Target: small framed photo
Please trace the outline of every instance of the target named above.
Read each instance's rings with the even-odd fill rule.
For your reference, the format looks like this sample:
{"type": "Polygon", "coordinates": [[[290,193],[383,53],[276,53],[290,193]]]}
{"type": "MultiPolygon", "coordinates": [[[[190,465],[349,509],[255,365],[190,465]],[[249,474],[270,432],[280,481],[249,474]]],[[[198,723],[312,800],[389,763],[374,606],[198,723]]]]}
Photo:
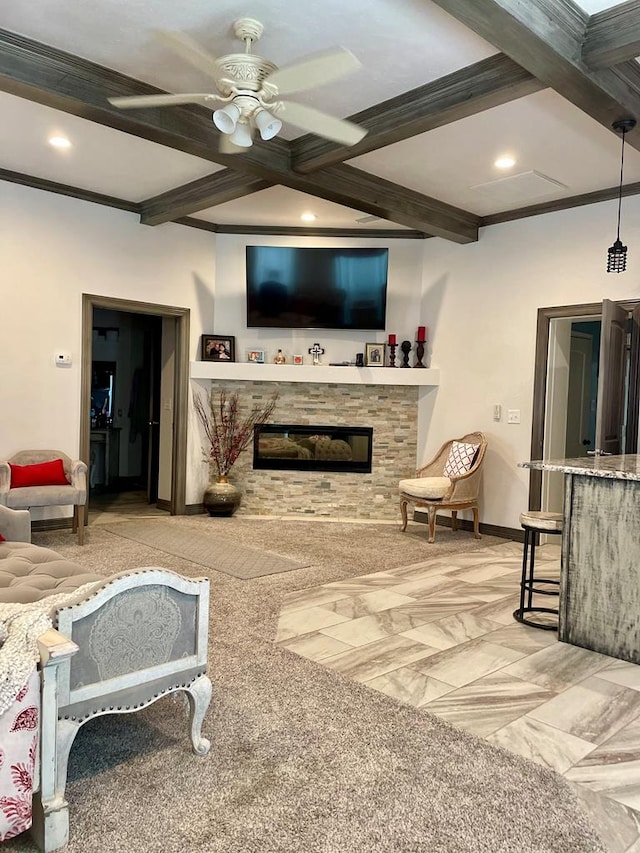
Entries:
{"type": "Polygon", "coordinates": [[[201,335],[201,360],[206,361],[226,361],[231,362],[235,361],[235,336],[201,335]]]}
{"type": "Polygon", "coordinates": [[[265,361],[265,350],[252,348],[246,350],[247,362],[258,363],[263,364],[265,361]]]}
{"type": "Polygon", "coordinates": [[[364,360],[365,366],[376,367],[383,367],[385,363],[386,344],[382,343],[366,343],[365,346],[364,360]]]}
{"type": "Polygon", "coordinates": [[[304,361],[303,356],[301,355],[294,354],[293,357],[293,364],[296,365],[303,365],[304,361]]]}

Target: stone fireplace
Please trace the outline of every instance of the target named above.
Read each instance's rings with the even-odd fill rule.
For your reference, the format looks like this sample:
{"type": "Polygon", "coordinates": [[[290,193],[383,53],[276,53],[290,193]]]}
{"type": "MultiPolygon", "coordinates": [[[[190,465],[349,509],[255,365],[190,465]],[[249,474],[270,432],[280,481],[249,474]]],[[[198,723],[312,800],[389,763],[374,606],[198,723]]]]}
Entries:
{"type": "Polygon", "coordinates": [[[327,423],[333,428],[367,428],[373,431],[369,471],[275,469],[264,467],[254,468],[254,455],[251,447],[241,455],[232,470],[230,478],[244,493],[238,515],[291,515],[390,520],[398,518],[398,480],[415,475],[417,450],[417,421],[419,388],[415,385],[330,383],[324,382],[221,379],[215,377],[209,384],[214,393],[224,387],[228,392],[239,391],[241,406],[250,408],[253,404],[268,399],[276,389],[279,395],[274,416],[282,437],[282,425],[313,428],[311,435],[330,435],[325,430],[327,423]]]}

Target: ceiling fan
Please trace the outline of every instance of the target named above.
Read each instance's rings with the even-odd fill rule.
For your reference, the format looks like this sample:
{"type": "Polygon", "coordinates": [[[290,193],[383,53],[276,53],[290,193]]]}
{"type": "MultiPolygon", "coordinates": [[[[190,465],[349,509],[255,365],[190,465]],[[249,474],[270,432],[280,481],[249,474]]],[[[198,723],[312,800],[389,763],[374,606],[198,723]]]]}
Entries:
{"type": "Polygon", "coordinates": [[[113,106],[125,109],[171,106],[194,103],[210,106],[215,101],[226,104],[213,112],[213,123],[221,131],[220,150],[224,153],[237,153],[253,144],[253,133],[258,130],[263,141],[275,137],[281,129],[283,120],[305,131],[319,135],[345,146],[355,145],[368,131],[349,121],[337,118],[307,105],[278,99],[280,95],[306,90],[339,78],[359,68],[361,64],[350,51],[340,47],[310,55],[293,64],[280,69],[270,61],[251,52],[251,45],[262,36],[263,24],[251,18],[241,18],[234,23],[235,35],[245,42],[245,53],[225,55],[215,59],[196,42],[184,33],[160,31],[156,34],[173,50],[192,64],[214,78],[218,93],[174,94],[116,97],[107,99],[113,106]]]}

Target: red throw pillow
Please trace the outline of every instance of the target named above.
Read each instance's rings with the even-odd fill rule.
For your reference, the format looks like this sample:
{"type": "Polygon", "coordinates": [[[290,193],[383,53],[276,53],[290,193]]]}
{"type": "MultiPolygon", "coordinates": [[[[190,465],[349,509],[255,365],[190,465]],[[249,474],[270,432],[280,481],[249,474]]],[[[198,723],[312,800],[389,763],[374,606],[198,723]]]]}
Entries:
{"type": "Polygon", "coordinates": [[[1,533],[0,536],[0,542],[6,541],[6,539],[1,533]]]}
{"type": "Polygon", "coordinates": [[[16,488],[38,486],[70,485],[66,477],[62,458],[49,461],[35,464],[21,466],[9,463],[11,471],[11,488],[16,488]]]}

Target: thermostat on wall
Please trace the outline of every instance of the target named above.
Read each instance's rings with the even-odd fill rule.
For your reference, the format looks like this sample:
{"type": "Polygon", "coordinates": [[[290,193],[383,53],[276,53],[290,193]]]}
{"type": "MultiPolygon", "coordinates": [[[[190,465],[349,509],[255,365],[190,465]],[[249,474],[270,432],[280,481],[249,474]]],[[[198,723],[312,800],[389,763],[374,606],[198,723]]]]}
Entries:
{"type": "Polygon", "coordinates": [[[72,361],[71,353],[67,351],[57,351],[55,355],[55,363],[59,365],[70,365],[72,361]]]}

